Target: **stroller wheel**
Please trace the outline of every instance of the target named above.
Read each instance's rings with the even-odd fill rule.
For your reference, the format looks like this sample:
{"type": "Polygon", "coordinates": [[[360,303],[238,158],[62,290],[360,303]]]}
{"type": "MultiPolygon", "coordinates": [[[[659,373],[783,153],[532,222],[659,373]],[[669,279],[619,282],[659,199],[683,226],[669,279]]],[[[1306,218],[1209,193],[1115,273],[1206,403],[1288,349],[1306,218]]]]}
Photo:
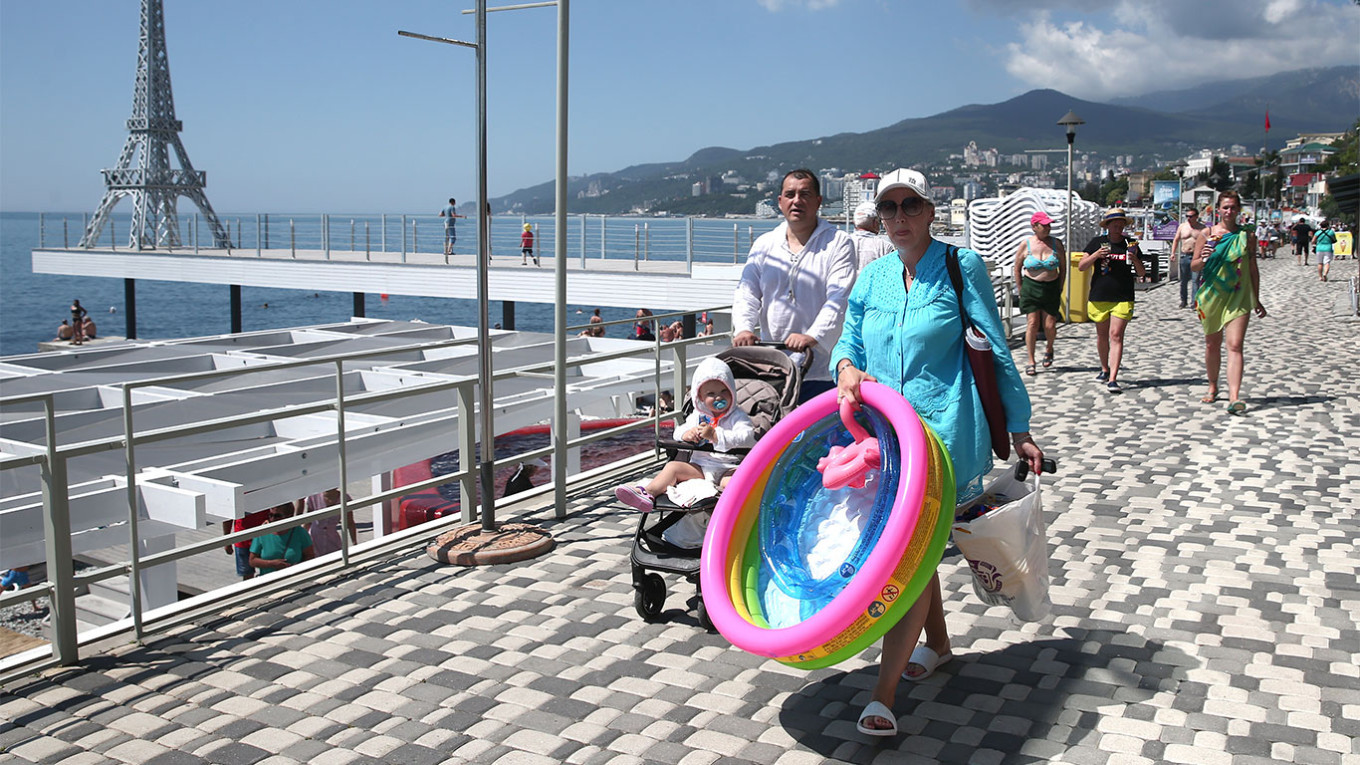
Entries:
{"type": "Polygon", "coordinates": [[[666,589],[664,580],[659,574],[649,573],[641,578],[635,590],[634,603],[637,613],[646,621],[655,621],[661,613],[666,596],[666,589]]]}
{"type": "Polygon", "coordinates": [[[697,617],[702,628],[709,632],[713,632],[715,628],[709,615],[705,603],[700,595],[697,610],[697,617]]]}

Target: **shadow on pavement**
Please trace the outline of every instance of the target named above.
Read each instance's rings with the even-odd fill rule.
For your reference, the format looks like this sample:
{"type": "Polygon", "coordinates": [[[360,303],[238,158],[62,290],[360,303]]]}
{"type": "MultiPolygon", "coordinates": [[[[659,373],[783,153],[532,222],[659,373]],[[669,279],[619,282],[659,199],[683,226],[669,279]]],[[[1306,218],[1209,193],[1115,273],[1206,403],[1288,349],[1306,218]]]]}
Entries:
{"type": "MultiPolygon", "coordinates": [[[[1160,692],[1177,693],[1187,670],[1200,662],[1178,650],[1113,627],[1100,629],[1062,628],[1069,636],[1035,640],[987,653],[972,652],[960,642],[955,647],[955,659],[922,684],[900,683],[894,708],[900,732],[896,738],[873,739],[855,730],[855,719],[870,700],[876,665],[841,674],[832,670],[785,699],[778,721],[799,744],[830,759],[868,763],[887,750],[942,763],[967,762],[982,748],[1002,752],[1007,763],[1047,762],[1058,752],[1087,737],[1113,706],[1139,707],[1160,692]],[[1045,742],[1030,755],[1022,751],[1031,740],[1045,742]]],[[[1150,720],[1156,709],[1150,705],[1124,711],[1129,718],[1150,720]]],[[[1159,759],[1161,742],[1148,742],[1141,756],[1159,759]]]]}

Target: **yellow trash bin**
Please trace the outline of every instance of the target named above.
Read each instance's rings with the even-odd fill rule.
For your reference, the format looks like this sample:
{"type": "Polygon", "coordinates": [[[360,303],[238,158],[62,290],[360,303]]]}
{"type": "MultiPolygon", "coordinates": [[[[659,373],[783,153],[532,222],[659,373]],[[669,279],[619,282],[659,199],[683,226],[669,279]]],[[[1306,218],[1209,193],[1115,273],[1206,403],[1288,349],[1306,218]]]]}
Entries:
{"type": "Polygon", "coordinates": [[[1080,272],[1077,267],[1080,260],[1086,253],[1082,252],[1069,253],[1070,259],[1066,277],[1067,281],[1063,288],[1062,301],[1062,309],[1068,322],[1085,322],[1089,320],[1087,314],[1087,304],[1091,275],[1091,271],[1080,272]],[[1073,305],[1068,305],[1069,295],[1073,305]]]}

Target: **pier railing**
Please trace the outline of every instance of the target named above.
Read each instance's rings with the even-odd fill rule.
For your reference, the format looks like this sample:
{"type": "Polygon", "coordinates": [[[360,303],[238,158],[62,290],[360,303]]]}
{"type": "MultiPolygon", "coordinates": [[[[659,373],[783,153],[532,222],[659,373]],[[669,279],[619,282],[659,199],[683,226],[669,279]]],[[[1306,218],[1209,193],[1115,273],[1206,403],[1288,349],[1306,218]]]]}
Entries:
{"type": "MultiPolygon", "coordinates": [[[[54,392],[0,398],[0,409],[41,405],[45,437],[42,448],[5,447],[11,454],[0,459],[0,471],[39,467],[47,580],[17,591],[0,594],[0,608],[49,599],[51,644],[0,658],[0,682],[43,669],[80,662],[82,649],[97,641],[130,636],[137,641],[188,622],[216,615],[231,607],[260,603],[275,592],[324,582],[325,578],[411,550],[454,525],[474,521],[483,509],[476,486],[479,467],[468,456],[477,454],[474,409],[478,380],[470,376],[404,388],[358,393],[345,393],[346,365],[372,358],[469,344],[470,337],[258,366],[197,372],[121,383],[122,436],[60,444],[54,392]],[[148,479],[137,457],[139,447],[292,417],[329,412],[335,415],[340,487],[350,485],[345,446],[359,428],[346,426],[346,409],[444,392],[453,394],[455,403],[446,417],[459,425],[459,469],[353,499],[342,489],[340,503],[255,528],[143,555],[139,526],[144,510],[138,482],[148,479]],[[140,574],[153,567],[220,551],[221,546],[336,516],[342,544],[340,551],[158,608],[145,607],[140,574]],[[306,404],[277,407],[201,422],[161,428],[138,427],[134,397],[144,387],[317,366],[330,367],[336,396],[306,404]],[[128,559],[76,572],[72,547],[71,497],[66,468],[70,460],[103,452],[123,452],[128,559]],[[452,482],[460,484],[461,513],[351,545],[343,520],[356,508],[379,505],[411,493],[452,482]],[[128,616],[109,625],[78,632],[74,597],[92,584],[120,576],[129,577],[128,616]]],[[[660,401],[663,388],[673,388],[679,399],[685,389],[689,348],[725,338],[730,334],[700,336],[663,342],[658,334],[654,342],[568,360],[572,367],[646,355],[653,357],[653,401],[660,401]],[[669,361],[672,379],[663,383],[663,361],[669,361]]],[[[566,459],[569,451],[650,424],[657,435],[662,423],[680,416],[659,406],[630,424],[581,435],[575,426],[567,442],[493,459],[494,468],[541,456],[566,459]]],[[[552,360],[496,371],[495,382],[521,377],[539,380],[554,366],[552,360]]],[[[693,312],[728,310],[726,305],[651,316],[660,325],[693,312]]],[[[549,484],[516,495],[516,503],[556,489],[549,484]]],[[[591,328],[630,323],[633,319],[569,327],[572,334],[591,328]]],[[[657,450],[633,460],[660,459],[657,450]]],[[[563,517],[566,508],[555,507],[556,517],[563,517]]],[[[568,488],[583,476],[569,476],[568,488]]]]}
{"type": "MultiPolygon", "coordinates": [[[[271,213],[227,214],[217,216],[229,235],[231,255],[285,257],[302,252],[352,260],[357,257],[405,260],[418,255],[445,255],[446,219],[435,215],[396,214],[271,213]]],[[[625,262],[678,261],[689,263],[737,263],[744,259],[756,237],[778,226],[779,218],[633,217],[580,214],[569,216],[563,233],[568,254],[584,268],[597,261],[625,262]]],[[[489,241],[493,258],[519,255],[525,224],[534,234],[534,251],[543,255],[554,252],[558,234],[553,216],[491,215],[489,241]]],[[[75,249],[88,221],[88,215],[39,214],[39,248],[75,249]]],[[[178,245],[170,251],[221,254],[197,212],[179,218],[178,245]]],[[[128,214],[113,215],[94,248],[116,250],[132,248],[128,214]]],[[[477,252],[475,219],[457,220],[453,255],[471,255],[477,252]]]]}

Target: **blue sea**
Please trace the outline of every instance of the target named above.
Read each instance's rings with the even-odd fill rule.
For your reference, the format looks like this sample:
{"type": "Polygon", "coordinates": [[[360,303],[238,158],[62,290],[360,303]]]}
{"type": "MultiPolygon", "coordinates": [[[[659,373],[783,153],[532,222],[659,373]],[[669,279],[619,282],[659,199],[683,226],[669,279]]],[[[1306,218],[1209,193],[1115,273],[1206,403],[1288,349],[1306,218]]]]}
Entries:
{"type": "MultiPolygon", "coordinates": [[[[73,299],[79,299],[95,321],[101,336],[126,335],[122,279],[33,274],[30,251],[40,246],[38,213],[0,213],[0,356],[34,353],[39,343],[54,339],[73,299]]],[[[142,280],[136,283],[137,338],[162,339],[222,334],[230,331],[229,286],[142,280]]],[[[567,233],[568,257],[578,257],[583,246],[588,258],[630,259],[635,256],[667,260],[684,259],[686,244],[685,219],[591,218],[585,219],[583,238],[581,218],[572,218],[567,233]]],[[[353,314],[351,293],[242,287],[243,331],[253,331],[345,321],[353,314]]],[[[365,309],[367,317],[472,326],[478,321],[476,301],[367,294],[365,309]]],[[[776,220],[729,221],[713,220],[694,222],[695,260],[731,263],[734,251],[744,256],[752,238],[775,226],[776,220]]],[[[381,248],[382,222],[377,216],[332,216],[330,224],[330,246],[334,249],[364,248],[364,221],[368,222],[371,247],[381,248]],[[357,218],[352,241],[350,219],[357,218]]],[[[497,258],[518,256],[521,219],[514,216],[493,217],[492,246],[497,258]]],[[[45,213],[43,243],[49,247],[62,247],[64,217],[72,245],[81,237],[82,213],[45,213]]],[[[554,325],[552,305],[517,302],[516,329],[550,333],[554,325]]],[[[242,248],[254,249],[256,216],[221,215],[242,248]]],[[[418,220],[418,245],[423,252],[440,251],[443,227],[437,216],[418,220]]],[[[298,216],[297,247],[320,249],[319,218],[298,216]]],[[[286,247],[290,233],[287,214],[271,216],[269,237],[272,247],[286,247]]],[[[388,250],[400,251],[402,230],[399,215],[386,219],[388,250]]],[[[470,252],[475,245],[473,221],[460,221],[458,252],[470,252]]],[[[120,248],[125,243],[130,215],[115,212],[113,227],[120,248]]],[[[568,324],[585,324],[594,306],[568,306],[568,324]]],[[[634,308],[601,308],[605,320],[632,318],[634,308]]],[[[539,218],[540,246],[552,246],[545,233],[551,230],[551,218],[539,218]]],[[[493,303],[489,312],[493,323],[502,321],[501,306],[493,303]]],[[[192,241],[187,215],[182,225],[185,244],[192,241]]],[[[611,327],[607,335],[623,337],[628,327],[611,327]]],[[[74,270],[78,270],[79,254],[73,254],[74,270]]]]}

